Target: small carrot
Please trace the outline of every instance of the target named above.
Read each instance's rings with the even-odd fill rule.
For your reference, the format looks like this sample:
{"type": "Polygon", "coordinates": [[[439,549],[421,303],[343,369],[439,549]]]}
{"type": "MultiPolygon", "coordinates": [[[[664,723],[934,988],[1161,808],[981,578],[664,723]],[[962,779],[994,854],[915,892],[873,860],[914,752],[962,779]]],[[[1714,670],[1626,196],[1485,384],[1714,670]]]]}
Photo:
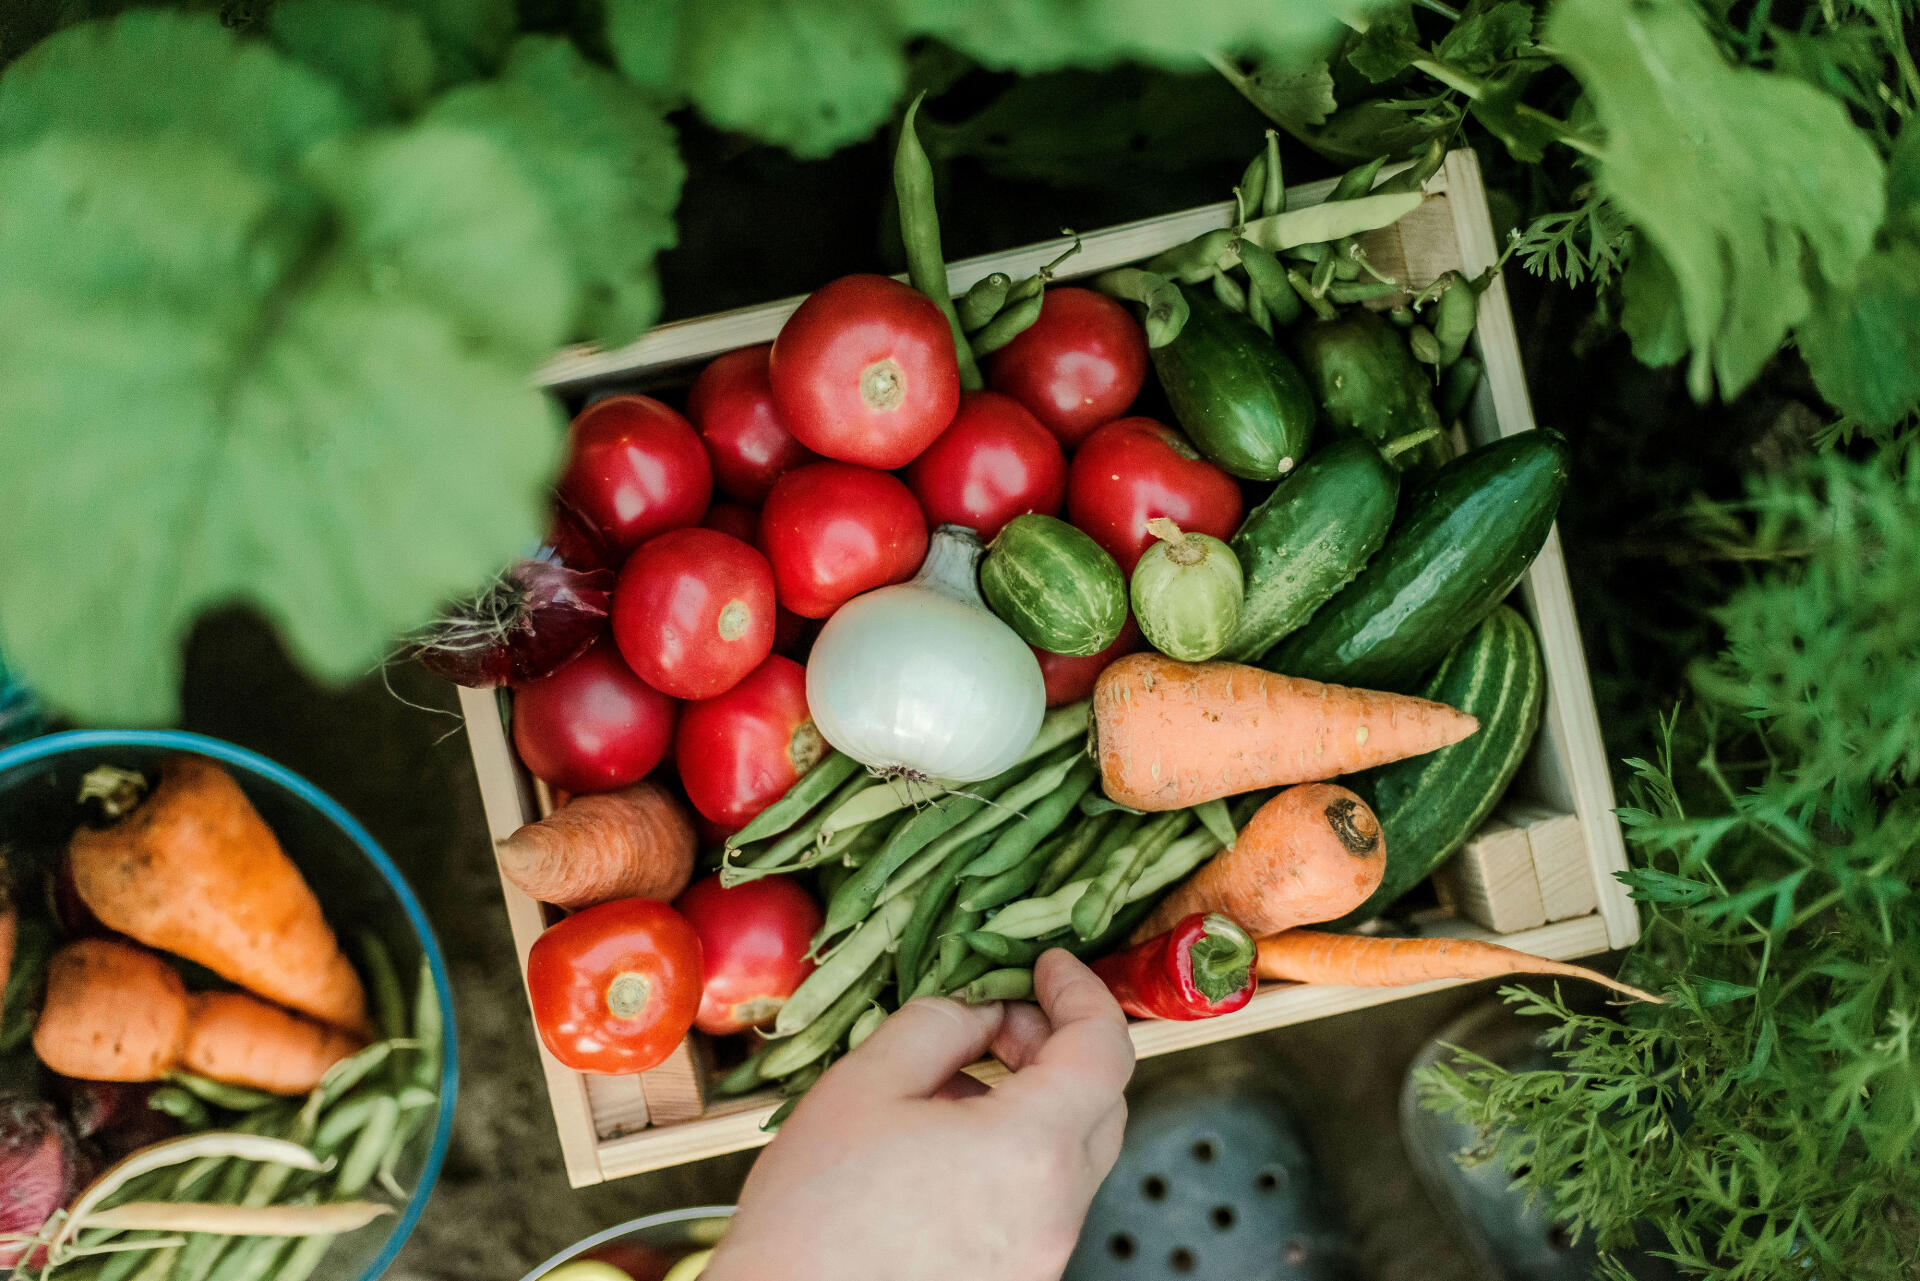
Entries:
{"type": "Polygon", "coordinates": [[[1585,967],[1554,961],[1484,941],[1450,938],[1399,939],[1351,935],[1304,929],[1292,929],[1258,940],[1257,973],[1263,979],[1348,986],[1400,986],[1447,979],[1480,979],[1515,974],[1545,975],[1584,979],[1645,1002],[1664,1003],[1662,998],[1585,967]]]}
{"type": "Polygon", "coordinates": [[[46,995],[33,1035],[34,1048],[43,1063],[57,1073],[77,1079],[120,1082],[158,1081],[179,1064],[187,1033],[188,1001],[184,985],[174,969],[154,953],[113,940],[89,939],[72,942],[58,950],[49,962],[46,995]]]}
{"type": "Polygon", "coordinates": [[[190,995],[171,965],[155,953],[116,939],[84,939],[67,944],[54,955],[49,967],[46,998],[32,1040],[42,1063],[57,1073],[86,1081],[153,1082],[181,1068],[222,1082],[286,1095],[309,1092],[331,1066],[361,1049],[365,1042],[238,992],[190,995]]]}
{"type": "Polygon", "coordinates": [[[1470,736],[1478,727],[1477,719],[1442,704],[1409,696],[1325,684],[1227,662],[1183,663],[1156,654],[1139,653],[1116,660],[1099,677],[1093,698],[1093,746],[1108,797],[1141,810],[1170,810],[1261,788],[1324,780],[1441,748],[1470,736]]]}
{"type": "Polygon", "coordinates": [[[105,926],[147,945],[191,960],[264,998],[343,1029],[367,1030],[366,1000],[361,981],[341,949],[310,887],[233,777],[217,763],[200,756],[176,755],[162,762],[157,785],[142,799],[136,775],[105,768],[90,773],[82,794],[101,799],[111,821],[105,827],[80,826],[68,847],[77,893],[105,926]]]}
{"type": "Polygon", "coordinates": [[[226,1083],[279,1094],[302,1094],[316,1086],[328,1069],[362,1049],[365,1043],[332,1027],[307,1020],[240,992],[198,994],[191,998],[188,1025],[180,1066],[191,1072],[226,1083]]]}
{"type": "Polygon", "coordinates": [[[1234,847],[1221,852],[1165,897],[1131,935],[1136,943],[1165,932],[1188,915],[1221,913],[1257,936],[1340,917],[1365,900],[1379,884],[1385,869],[1385,846],[1375,814],[1356,794],[1335,784],[1313,783],[1290,788],[1266,802],[1240,832],[1234,847]]]}
{"type": "Polygon", "coordinates": [[[685,808],[657,784],[645,781],[618,791],[574,797],[538,823],[528,824],[496,844],[501,875],[535,900],[572,910],[624,898],[642,897],[668,901],[678,896],[691,879],[696,835],[685,808]]]}

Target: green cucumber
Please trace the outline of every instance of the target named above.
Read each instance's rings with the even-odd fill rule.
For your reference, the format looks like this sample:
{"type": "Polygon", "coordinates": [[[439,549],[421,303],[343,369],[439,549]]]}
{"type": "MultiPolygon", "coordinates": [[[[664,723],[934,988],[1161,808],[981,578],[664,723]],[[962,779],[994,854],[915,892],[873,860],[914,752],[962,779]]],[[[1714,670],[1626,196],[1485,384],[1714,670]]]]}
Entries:
{"type": "Polygon", "coordinates": [[[1214,658],[1232,632],[1241,609],[1244,587],[1242,570],[1234,553],[1224,541],[1196,532],[1184,532],[1170,519],[1155,517],[1146,523],[1156,542],[1143,553],[1131,577],[1131,598],[1134,615],[1146,640],[1164,654],[1183,661],[1196,662],[1214,658]]]}
{"type": "Polygon", "coordinates": [[[1189,306],[1188,320],[1173,340],[1150,351],[1158,379],[1185,433],[1208,459],[1235,476],[1270,481],[1287,474],[1303,459],[1317,414],[1307,382],[1286,354],[1248,319],[1230,310],[1208,290],[1190,290],[1185,293],[1189,306]]]}
{"type": "Polygon", "coordinates": [[[1545,543],[1567,482],[1570,451],[1560,435],[1544,430],[1519,433],[1474,450],[1442,468],[1405,501],[1405,517],[1360,574],[1259,661],[1268,670],[1326,682],[1403,692],[1409,690],[1510,592],[1545,543]]]}
{"type": "Polygon", "coordinates": [[[1056,517],[1026,513],[1009,521],[995,537],[980,567],[980,588],[991,609],[1029,644],[1057,655],[1095,656],[1115,642],[1127,618],[1127,584],[1115,560],[1088,535],[1056,517]]]}
{"type": "Polygon", "coordinates": [[[1235,661],[1253,660],[1294,630],[1363,568],[1388,537],[1400,489],[1400,474],[1369,441],[1347,437],[1319,448],[1248,515],[1229,541],[1245,575],[1244,599],[1238,620],[1219,657],[1235,661]]]}
{"type": "Polygon", "coordinates": [[[1513,609],[1501,604],[1455,647],[1417,692],[1479,718],[1479,730],[1465,740],[1431,753],[1387,764],[1363,775],[1355,785],[1369,800],[1380,823],[1386,849],[1385,875],[1377,891],[1340,924],[1370,919],[1426,878],[1475,833],[1502,797],[1524,759],[1539,727],[1544,697],[1545,675],[1539,645],[1529,624],[1513,609]]]}
{"type": "Polygon", "coordinates": [[[1319,402],[1325,421],[1337,431],[1360,435],[1378,445],[1432,428],[1437,435],[1394,458],[1401,469],[1437,467],[1447,461],[1450,453],[1432,396],[1431,381],[1414,359],[1405,336],[1381,315],[1361,307],[1348,307],[1335,319],[1300,324],[1287,331],[1296,359],[1319,402]]]}

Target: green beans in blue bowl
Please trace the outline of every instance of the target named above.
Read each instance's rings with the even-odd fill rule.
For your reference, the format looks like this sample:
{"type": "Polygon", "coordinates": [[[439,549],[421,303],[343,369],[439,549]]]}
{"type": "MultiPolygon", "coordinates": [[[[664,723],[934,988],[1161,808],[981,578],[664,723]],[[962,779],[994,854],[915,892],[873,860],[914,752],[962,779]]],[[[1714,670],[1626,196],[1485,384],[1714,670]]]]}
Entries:
{"type": "MultiPolygon", "coordinates": [[[[18,939],[0,1018],[0,1152],[8,1151],[6,1126],[38,1126],[78,1154],[54,1204],[72,1205],[89,1165],[105,1165],[168,1135],[201,1135],[216,1148],[236,1141],[212,1137],[241,1131],[296,1143],[321,1156],[311,1171],[222,1151],[143,1173],[101,1204],[160,1203],[168,1219],[183,1205],[225,1202],[295,1208],[350,1202],[382,1207],[370,1222],[320,1234],[305,1217],[274,1226],[288,1236],[224,1236],[173,1225],[68,1227],[46,1281],[207,1281],[228,1277],[374,1281],[388,1269],[418,1222],[446,1156],[456,1095],[457,1061],[447,966],[420,904],[389,857],[355,819],[311,783],[265,757],[216,739],[178,731],[88,731],[51,734],[0,749],[0,845],[16,911],[18,939]],[[68,1080],[44,1070],[31,1045],[49,954],[69,935],[101,932],[58,867],[77,827],[101,818],[81,797],[83,780],[103,767],[152,780],[170,757],[205,757],[231,776],[311,888],[341,948],[365,986],[375,1047],[337,1067],[313,1094],[275,1097],[177,1070],[161,1081],[115,1085],[68,1080]]],[[[0,1223],[0,1276],[21,1250],[60,1232],[64,1213],[40,1224],[0,1223]]],[[[171,958],[190,991],[230,986],[192,963],[171,958]]],[[[40,1252],[20,1274],[40,1279],[48,1261],[40,1252]]]]}

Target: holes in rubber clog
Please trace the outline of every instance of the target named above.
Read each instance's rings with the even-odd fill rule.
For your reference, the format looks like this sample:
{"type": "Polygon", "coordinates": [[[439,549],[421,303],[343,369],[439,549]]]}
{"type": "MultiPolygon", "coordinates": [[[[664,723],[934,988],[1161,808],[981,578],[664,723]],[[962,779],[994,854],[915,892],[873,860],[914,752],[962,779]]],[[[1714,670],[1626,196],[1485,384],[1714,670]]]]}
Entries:
{"type": "Polygon", "coordinates": [[[1255,1180],[1256,1190],[1263,1194],[1273,1195],[1285,1187],[1289,1180],[1288,1172],[1282,1167],[1273,1167],[1261,1172],[1255,1180]]]}
{"type": "Polygon", "coordinates": [[[1189,1248],[1181,1247],[1172,1251],[1169,1257],[1169,1265],[1174,1272],[1184,1274],[1193,1272],[1197,1262],[1194,1254],[1189,1248]]]}
{"type": "Polygon", "coordinates": [[[1158,1175],[1149,1175],[1143,1181],[1141,1187],[1142,1193],[1148,1200],[1157,1202],[1164,1200],[1167,1194],[1167,1184],[1164,1178],[1158,1175]]]}
{"type": "Polygon", "coordinates": [[[1108,1246],[1109,1253],[1117,1260],[1129,1260],[1134,1256],[1136,1249],[1135,1242],[1131,1237],[1124,1234],[1117,1234],[1109,1239],[1108,1246]]]}
{"type": "Polygon", "coordinates": [[[1216,1229],[1226,1231],[1234,1227],[1236,1220],[1236,1214],[1232,1207],[1224,1205],[1213,1207],[1209,1217],[1211,1222],[1216,1229]]]}
{"type": "Polygon", "coordinates": [[[1217,1155],[1217,1149],[1212,1139],[1200,1139],[1193,1144],[1192,1155],[1195,1161],[1204,1164],[1211,1163],[1217,1155]]]}

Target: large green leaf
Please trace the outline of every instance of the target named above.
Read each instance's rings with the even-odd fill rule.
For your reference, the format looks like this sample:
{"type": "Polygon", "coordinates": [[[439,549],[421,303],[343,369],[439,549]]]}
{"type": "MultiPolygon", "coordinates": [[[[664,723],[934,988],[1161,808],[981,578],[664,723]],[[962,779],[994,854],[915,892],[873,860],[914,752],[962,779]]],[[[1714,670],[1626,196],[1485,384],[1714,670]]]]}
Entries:
{"type": "MultiPolygon", "coordinates": [[[[220,147],[170,136],[133,142],[56,136],[0,154],[0,307],[9,338],[0,348],[0,513],[0,645],[55,706],[89,720],[157,721],[175,712],[180,644],[200,612],[231,601],[250,602],[275,621],[300,661],[324,678],[347,679],[369,670],[393,636],[509,559],[537,532],[560,437],[556,412],[497,341],[502,301],[482,297],[513,270],[538,299],[567,271],[537,200],[480,138],[430,132],[332,151],[318,162],[333,203],[249,167],[220,147]],[[498,239],[499,280],[459,282],[458,268],[483,234],[498,239]]],[[[515,346],[545,337],[524,321],[515,346]]]]}
{"type": "Polygon", "coordinates": [[[636,337],[658,317],[661,299],[654,261],[657,254],[675,243],[674,213],[685,172],[655,98],[618,76],[586,61],[570,43],[556,37],[527,36],[517,42],[498,78],[455,89],[434,105],[428,118],[480,131],[506,151],[535,190],[543,194],[568,245],[581,300],[570,330],[606,345],[617,345],[636,337]]]}
{"type": "Polygon", "coordinates": [[[274,41],[291,56],[335,80],[355,100],[387,117],[406,117],[419,109],[433,90],[437,73],[435,51],[422,17],[370,0],[280,0],[268,16],[268,27],[274,41]]]}
{"type": "Polygon", "coordinates": [[[1595,166],[1597,183],[1656,248],[1676,281],[1692,357],[1691,384],[1703,398],[1715,380],[1729,396],[1747,385],[1810,307],[1802,272],[1813,272],[1833,287],[1848,288],[1881,222],[1884,205],[1881,157],[1838,102],[1798,79],[1728,65],[1690,6],[1678,0],[1560,0],[1549,19],[1547,39],[1584,84],[1606,138],[1595,166]]]}
{"type": "Polygon", "coordinates": [[[1833,406],[1869,429],[1887,428],[1915,410],[1920,401],[1920,247],[1903,241],[1868,257],[1852,290],[1822,291],[1818,304],[1797,331],[1799,345],[1820,392],[1833,406]]]}
{"type": "Polygon", "coordinates": [[[966,0],[607,0],[609,41],[621,69],[642,85],[689,98],[713,123],[781,144],[803,156],[821,155],[869,135],[887,120],[907,81],[907,44],[931,36],[996,69],[1025,71],[1107,67],[1128,60],[1175,68],[1201,68],[1209,56],[1225,52],[1278,53],[1323,52],[1343,18],[1378,7],[1384,0],[1220,0],[1202,5],[1169,4],[1162,0],[966,0]]]}
{"type": "Polygon", "coordinates": [[[295,165],[311,145],[358,124],[357,112],[332,84],[260,44],[242,41],[209,16],[140,9],[108,22],[80,25],[51,36],[10,66],[0,78],[0,150],[36,140],[53,131],[121,137],[179,136],[221,145],[248,166],[262,170],[295,165]]]}

